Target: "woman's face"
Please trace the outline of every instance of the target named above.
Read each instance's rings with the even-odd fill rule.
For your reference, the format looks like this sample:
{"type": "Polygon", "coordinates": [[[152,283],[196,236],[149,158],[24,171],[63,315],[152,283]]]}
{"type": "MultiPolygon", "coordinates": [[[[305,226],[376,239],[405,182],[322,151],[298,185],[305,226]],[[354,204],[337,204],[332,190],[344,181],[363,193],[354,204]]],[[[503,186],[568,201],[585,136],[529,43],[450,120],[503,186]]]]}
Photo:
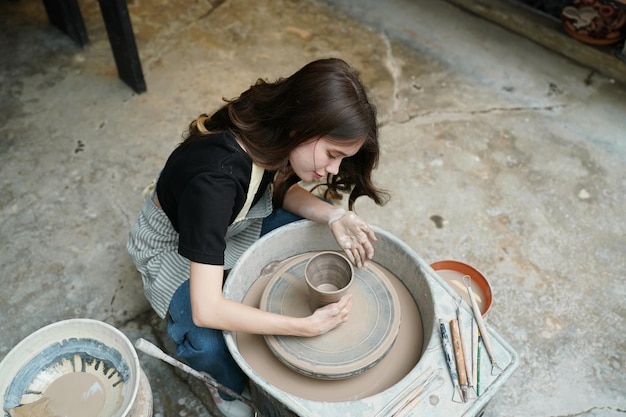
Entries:
{"type": "Polygon", "coordinates": [[[324,137],[320,137],[303,143],[292,151],[289,156],[289,162],[296,175],[305,182],[318,180],[325,177],[328,174],[336,175],[339,171],[339,166],[344,158],[355,155],[362,146],[365,140],[341,142],[324,137]]]}

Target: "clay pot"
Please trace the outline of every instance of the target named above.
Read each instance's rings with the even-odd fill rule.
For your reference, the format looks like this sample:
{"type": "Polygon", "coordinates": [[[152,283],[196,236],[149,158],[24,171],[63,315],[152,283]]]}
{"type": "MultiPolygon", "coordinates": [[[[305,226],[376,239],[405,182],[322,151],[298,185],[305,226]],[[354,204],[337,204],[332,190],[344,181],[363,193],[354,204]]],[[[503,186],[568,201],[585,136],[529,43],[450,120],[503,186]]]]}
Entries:
{"type": "Polygon", "coordinates": [[[352,284],[354,276],[354,271],[351,262],[344,256],[337,252],[329,251],[325,251],[317,254],[309,259],[305,267],[305,280],[307,284],[309,295],[309,304],[312,310],[339,301],[349,290],[352,284]]]}

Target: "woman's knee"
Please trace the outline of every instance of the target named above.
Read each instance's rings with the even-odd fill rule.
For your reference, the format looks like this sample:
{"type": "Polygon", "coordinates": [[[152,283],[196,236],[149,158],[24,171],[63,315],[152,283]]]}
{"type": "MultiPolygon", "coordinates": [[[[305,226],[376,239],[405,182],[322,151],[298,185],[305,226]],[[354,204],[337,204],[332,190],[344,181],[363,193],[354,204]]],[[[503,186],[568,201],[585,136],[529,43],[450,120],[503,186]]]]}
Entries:
{"type": "Polygon", "coordinates": [[[190,349],[191,349],[195,352],[208,355],[217,356],[222,354],[227,351],[227,350],[222,331],[213,329],[196,327],[197,328],[187,333],[185,338],[190,349]]]}

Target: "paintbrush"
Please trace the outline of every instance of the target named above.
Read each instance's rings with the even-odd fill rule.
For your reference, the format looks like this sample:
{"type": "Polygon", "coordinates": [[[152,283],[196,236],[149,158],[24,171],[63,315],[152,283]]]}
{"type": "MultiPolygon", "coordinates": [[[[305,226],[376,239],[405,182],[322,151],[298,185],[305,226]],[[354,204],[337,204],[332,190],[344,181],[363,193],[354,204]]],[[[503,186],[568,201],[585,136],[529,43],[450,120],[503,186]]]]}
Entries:
{"type": "Polygon", "coordinates": [[[440,318],[440,331],[441,335],[444,354],[446,362],[451,378],[453,385],[453,396],[452,401],[457,402],[463,402],[462,398],[462,394],[460,388],[458,380],[458,373],[456,367],[455,361],[453,357],[454,354],[452,348],[451,343],[446,330],[445,323],[440,318]]]}

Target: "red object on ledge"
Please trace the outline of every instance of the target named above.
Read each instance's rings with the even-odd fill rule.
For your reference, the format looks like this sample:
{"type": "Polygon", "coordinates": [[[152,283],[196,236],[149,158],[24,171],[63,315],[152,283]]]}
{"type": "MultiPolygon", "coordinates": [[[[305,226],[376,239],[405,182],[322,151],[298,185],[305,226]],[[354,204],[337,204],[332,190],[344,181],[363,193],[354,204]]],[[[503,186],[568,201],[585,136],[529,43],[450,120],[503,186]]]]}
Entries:
{"type": "MultiPolygon", "coordinates": [[[[561,17],[565,31],[571,36],[585,43],[596,45],[609,45],[622,41],[626,36],[626,10],[614,3],[609,1],[595,0],[574,0],[564,6],[561,12],[561,17]]],[[[620,0],[620,3],[626,4],[620,0]]]]}

